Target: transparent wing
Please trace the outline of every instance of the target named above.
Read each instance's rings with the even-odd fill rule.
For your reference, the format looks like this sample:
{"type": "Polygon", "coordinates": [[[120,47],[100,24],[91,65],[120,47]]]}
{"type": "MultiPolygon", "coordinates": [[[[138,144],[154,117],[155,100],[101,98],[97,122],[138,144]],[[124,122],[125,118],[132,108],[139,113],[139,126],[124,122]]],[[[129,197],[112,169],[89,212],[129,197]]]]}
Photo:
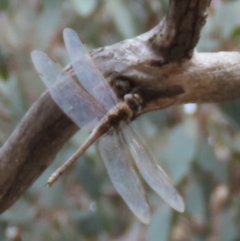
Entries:
{"type": "Polygon", "coordinates": [[[73,68],[78,80],[87,91],[100,103],[108,110],[109,110],[117,104],[117,99],[115,94],[112,89],[106,81],[98,70],[93,61],[86,50],[83,44],[79,38],[76,32],[71,29],[65,28],[63,33],[64,41],[72,63],[73,68]]]}
{"type": "Polygon", "coordinates": [[[118,193],[119,193],[124,200],[135,215],[144,223],[148,223],[150,218],[150,213],[148,204],[146,198],[145,193],[135,172],[131,164],[131,156],[126,147],[126,144],[123,138],[117,130],[113,130],[106,135],[102,137],[99,142],[99,150],[106,167],[111,180],[118,193]]]}
{"type": "Polygon", "coordinates": [[[67,73],[63,72],[61,68],[52,60],[44,53],[40,51],[33,51],[31,54],[32,60],[36,69],[39,73],[42,80],[49,90],[51,95],[53,99],[56,103],[62,110],[66,114],[81,128],[87,125],[89,127],[102,118],[106,113],[105,109],[97,103],[95,99],[93,98],[78,85],[67,73]]]}
{"type": "Polygon", "coordinates": [[[147,147],[137,134],[134,131],[130,126],[124,126],[123,129],[124,135],[131,153],[141,174],[145,180],[153,190],[161,196],[163,200],[176,210],[180,212],[184,212],[184,202],[182,198],[175,188],[173,187],[172,183],[167,175],[164,171],[156,162],[150,153],[147,147]]]}

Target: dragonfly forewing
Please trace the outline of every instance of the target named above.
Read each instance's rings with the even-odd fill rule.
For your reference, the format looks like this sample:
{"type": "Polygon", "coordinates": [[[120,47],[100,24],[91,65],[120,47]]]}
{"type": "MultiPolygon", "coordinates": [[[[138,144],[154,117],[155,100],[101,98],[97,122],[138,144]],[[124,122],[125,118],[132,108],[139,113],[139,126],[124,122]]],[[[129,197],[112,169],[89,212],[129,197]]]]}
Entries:
{"type": "Polygon", "coordinates": [[[62,71],[61,67],[59,66],[43,52],[41,51],[35,50],[31,52],[31,58],[34,64],[34,65],[40,76],[47,88],[51,87],[56,81],[56,80],[58,76],[62,71]]]}
{"type": "Polygon", "coordinates": [[[163,200],[176,210],[183,213],[185,207],[184,202],[181,196],[172,184],[172,182],[164,171],[156,162],[149,151],[146,145],[134,131],[130,126],[124,126],[123,131],[124,135],[131,153],[141,174],[145,180],[149,185],[157,194],[161,196],[163,200]]]}
{"type": "Polygon", "coordinates": [[[70,58],[72,63],[76,62],[81,59],[85,59],[87,61],[91,61],[91,58],[88,53],[83,44],[79,38],[77,33],[73,30],[69,28],[65,28],[63,32],[63,36],[65,45],[70,58]]]}
{"type": "Polygon", "coordinates": [[[71,29],[65,29],[63,34],[64,38],[65,45],[70,57],[73,68],[78,80],[87,91],[101,104],[108,110],[109,110],[117,104],[117,99],[115,94],[112,89],[103,77],[92,60],[78,36],[76,32],[71,29]]]}
{"type": "Polygon", "coordinates": [[[121,133],[115,129],[99,139],[99,150],[106,167],[111,180],[118,193],[119,193],[124,200],[132,211],[142,222],[147,223],[149,222],[150,216],[149,206],[142,186],[131,164],[131,156],[124,140],[121,133]]]}
{"type": "Polygon", "coordinates": [[[86,126],[90,128],[102,118],[106,114],[106,110],[92,97],[86,92],[78,85],[74,82],[73,78],[66,73],[67,72],[62,71],[60,67],[44,53],[40,51],[33,51],[31,56],[35,67],[39,73],[42,80],[49,90],[51,95],[53,99],[56,103],[63,111],[66,114],[81,128],[86,126]]]}

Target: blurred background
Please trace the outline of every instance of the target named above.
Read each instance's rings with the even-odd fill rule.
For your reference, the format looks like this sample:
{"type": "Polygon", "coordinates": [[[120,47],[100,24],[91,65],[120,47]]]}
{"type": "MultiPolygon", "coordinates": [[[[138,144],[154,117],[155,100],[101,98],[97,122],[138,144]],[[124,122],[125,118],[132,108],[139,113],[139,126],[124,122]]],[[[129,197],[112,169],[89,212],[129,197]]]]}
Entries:
{"type": "MultiPolygon", "coordinates": [[[[143,182],[152,211],[152,219],[150,225],[143,225],[136,219],[114,189],[110,181],[94,144],[87,152],[51,189],[44,186],[49,175],[75,151],[86,138],[86,133],[77,133],[61,151],[54,162],[20,199],[0,217],[0,240],[5,241],[79,240],[84,241],[165,241],[169,240],[180,241],[220,241],[240,241],[240,101],[220,104],[207,104],[201,105],[191,104],[170,108],[141,116],[134,124],[137,130],[148,144],[155,157],[170,176],[183,196],[186,204],[186,212],[180,214],[172,210],[143,182]]],[[[155,26],[168,9],[168,0],[44,0],[0,0],[0,145],[4,143],[32,104],[44,92],[45,88],[31,62],[30,54],[35,48],[46,52],[64,67],[69,61],[62,39],[62,30],[66,27],[70,27],[77,31],[89,49],[112,44],[145,32],[155,26]]],[[[240,1],[213,0],[210,8],[207,22],[201,34],[201,39],[197,47],[197,51],[240,51],[240,19],[239,15],[240,1]]]]}

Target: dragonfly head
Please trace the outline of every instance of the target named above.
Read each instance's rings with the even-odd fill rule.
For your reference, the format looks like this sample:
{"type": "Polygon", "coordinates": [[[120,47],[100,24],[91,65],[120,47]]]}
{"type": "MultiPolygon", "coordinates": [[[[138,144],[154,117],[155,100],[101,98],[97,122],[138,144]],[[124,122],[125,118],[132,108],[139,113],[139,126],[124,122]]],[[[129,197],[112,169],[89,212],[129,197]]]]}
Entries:
{"type": "Polygon", "coordinates": [[[129,79],[125,77],[122,76],[114,80],[113,87],[114,91],[119,99],[124,99],[124,96],[130,93],[132,93],[134,88],[135,88],[135,84],[129,79]]]}
{"type": "Polygon", "coordinates": [[[136,115],[137,115],[140,110],[141,112],[142,105],[142,101],[141,97],[137,94],[128,94],[124,95],[124,100],[125,102],[131,110],[132,114],[132,118],[133,120],[136,115]]]}

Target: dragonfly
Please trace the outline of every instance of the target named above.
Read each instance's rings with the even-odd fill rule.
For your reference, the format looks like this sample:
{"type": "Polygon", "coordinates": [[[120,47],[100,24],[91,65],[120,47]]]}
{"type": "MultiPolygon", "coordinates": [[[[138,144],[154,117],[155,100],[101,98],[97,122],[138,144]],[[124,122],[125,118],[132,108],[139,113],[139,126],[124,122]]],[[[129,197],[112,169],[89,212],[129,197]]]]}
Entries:
{"type": "Polygon", "coordinates": [[[138,94],[128,93],[122,99],[118,99],[116,94],[100,72],[79,38],[76,32],[72,29],[66,28],[63,32],[64,42],[71,61],[71,65],[74,72],[74,76],[60,67],[57,63],[50,58],[43,52],[36,50],[32,51],[31,56],[34,65],[42,80],[48,89],[54,101],[67,116],[79,127],[91,130],[88,138],[78,150],[60,167],[50,176],[47,183],[50,187],[96,140],[98,143],[98,148],[112,183],[116,190],[130,209],[140,221],[147,224],[150,220],[150,209],[144,189],[139,179],[139,173],[152,189],[172,208],[180,212],[184,211],[184,202],[182,197],[174,187],[170,179],[165,172],[155,160],[144,142],[131,126],[131,122],[135,119],[138,113],[141,109],[142,100],[138,94]]]}

